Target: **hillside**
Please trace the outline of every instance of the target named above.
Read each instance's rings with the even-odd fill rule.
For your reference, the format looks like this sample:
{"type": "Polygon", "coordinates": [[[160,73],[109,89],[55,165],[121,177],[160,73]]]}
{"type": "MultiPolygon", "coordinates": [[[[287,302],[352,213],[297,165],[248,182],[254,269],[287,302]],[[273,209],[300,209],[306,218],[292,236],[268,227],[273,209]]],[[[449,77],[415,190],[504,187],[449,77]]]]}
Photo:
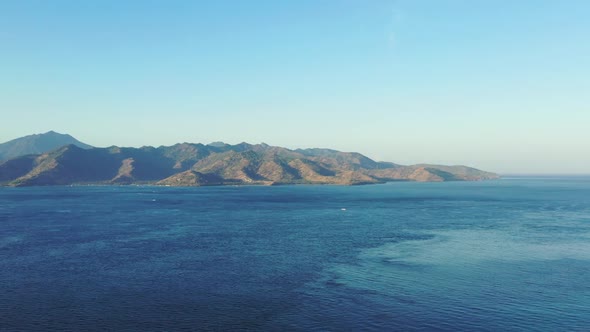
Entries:
{"type": "Polygon", "coordinates": [[[72,144],[64,146],[47,153],[23,156],[0,163],[0,184],[14,186],[89,184],[151,184],[175,186],[232,185],[255,184],[269,185],[288,184],[329,184],[350,185],[380,183],[391,181],[467,181],[493,179],[499,177],[495,174],[463,166],[416,165],[404,166],[392,163],[376,162],[361,154],[322,149],[293,150],[261,144],[254,145],[243,143],[235,145],[223,144],[210,145],[184,143],[171,146],[132,148],[117,147],[84,149],[72,144]]]}

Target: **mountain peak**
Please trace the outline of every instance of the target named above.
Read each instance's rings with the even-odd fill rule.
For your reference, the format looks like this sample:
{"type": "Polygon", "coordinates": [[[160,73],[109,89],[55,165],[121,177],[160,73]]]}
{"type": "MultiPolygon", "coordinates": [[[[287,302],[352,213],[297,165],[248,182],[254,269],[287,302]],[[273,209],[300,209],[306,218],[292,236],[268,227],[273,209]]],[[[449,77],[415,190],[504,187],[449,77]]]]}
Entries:
{"type": "Polygon", "coordinates": [[[0,161],[11,159],[22,156],[32,154],[39,154],[51,151],[66,145],[72,144],[84,149],[90,149],[92,146],[79,141],[70,135],[58,133],[52,130],[45,133],[30,135],[19,138],[0,144],[0,161]]]}

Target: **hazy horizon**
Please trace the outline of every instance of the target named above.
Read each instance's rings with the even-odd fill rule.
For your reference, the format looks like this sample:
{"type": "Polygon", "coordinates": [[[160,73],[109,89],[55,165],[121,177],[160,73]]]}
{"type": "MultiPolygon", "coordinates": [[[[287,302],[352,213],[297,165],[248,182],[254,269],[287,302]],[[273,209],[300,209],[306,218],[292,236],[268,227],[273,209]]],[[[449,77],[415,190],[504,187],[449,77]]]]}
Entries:
{"type": "Polygon", "coordinates": [[[405,164],[428,163],[470,166],[503,174],[590,174],[590,130],[586,129],[590,120],[590,43],[589,3],[585,1],[507,1],[485,2],[455,1],[304,1],[292,2],[254,1],[245,2],[225,1],[206,2],[184,1],[155,2],[110,0],[98,2],[55,1],[5,1],[0,4],[0,104],[3,125],[0,142],[52,130],[72,136],[92,146],[156,146],[187,142],[265,143],[290,148],[324,148],[361,153],[373,159],[405,164]]]}
{"type": "MultiPolygon", "coordinates": [[[[498,172],[494,170],[486,169],[481,169],[486,171],[495,172],[505,177],[533,177],[537,176],[542,177],[560,177],[564,176],[568,177],[573,176],[573,177],[580,176],[585,177],[590,176],[590,172],[582,173],[584,172],[576,173],[564,173],[522,172],[498,172]]],[[[242,143],[246,143],[254,145],[259,144],[266,144],[272,146],[279,146],[274,144],[266,142],[248,142],[244,141],[234,142],[219,141],[203,142],[196,142],[180,141],[173,144],[143,145],[129,146],[131,145],[119,145],[101,146],[90,144],[95,148],[107,148],[111,146],[114,146],[130,148],[153,147],[157,148],[163,146],[170,146],[176,144],[188,143],[189,144],[200,144],[209,145],[215,143],[223,143],[232,145],[236,145],[242,143]]],[[[393,160],[382,160],[366,154],[361,151],[356,151],[338,150],[342,152],[353,152],[360,153],[376,161],[383,162],[393,162],[402,165],[427,164],[434,164],[431,162],[425,161],[406,164],[400,163],[393,160]]],[[[323,146],[280,146],[291,150],[302,149],[311,149],[315,148],[324,149],[332,149],[334,148],[323,146]]],[[[466,166],[478,168],[478,165],[450,164],[444,164],[450,166],[466,166]]],[[[42,132],[18,137],[20,138],[28,136],[45,134],[49,132],[42,132]]],[[[83,144],[88,142],[80,140],[83,144]]],[[[66,133],[57,133],[60,134],[68,134],[66,133]]],[[[7,142],[0,142],[1,144],[7,142]]]]}

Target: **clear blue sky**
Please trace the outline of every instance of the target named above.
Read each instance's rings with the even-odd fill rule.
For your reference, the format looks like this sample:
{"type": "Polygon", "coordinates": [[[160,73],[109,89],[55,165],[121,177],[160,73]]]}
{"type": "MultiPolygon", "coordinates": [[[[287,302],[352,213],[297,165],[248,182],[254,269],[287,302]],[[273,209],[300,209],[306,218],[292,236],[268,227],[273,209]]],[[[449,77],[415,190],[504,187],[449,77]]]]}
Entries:
{"type": "Polygon", "coordinates": [[[71,135],[94,146],[170,145],[179,142],[259,142],[288,147],[322,147],[361,152],[375,159],[408,164],[424,162],[467,165],[504,173],[590,173],[590,1],[510,1],[436,0],[424,1],[348,0],[246,1],[154,1],[0,0],[0,142],[29,134],[53,130],[71,135]]]}

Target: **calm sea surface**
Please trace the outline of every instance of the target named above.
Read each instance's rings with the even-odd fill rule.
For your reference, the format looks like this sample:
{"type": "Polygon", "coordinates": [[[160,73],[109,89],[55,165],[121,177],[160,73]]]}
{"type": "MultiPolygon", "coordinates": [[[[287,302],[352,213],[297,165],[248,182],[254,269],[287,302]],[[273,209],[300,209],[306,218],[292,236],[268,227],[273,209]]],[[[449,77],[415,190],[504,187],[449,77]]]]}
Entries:
{"type": "Polygon", "coordinates": [[[167,188],[163,187],[84,187],[0,188],[0,331],[33,330],[276,330],[391,330],[588,331],[590,327],[590,178],[510,178],[486,182],[406,183],[349,187],[323,186],[167,188]]]}

